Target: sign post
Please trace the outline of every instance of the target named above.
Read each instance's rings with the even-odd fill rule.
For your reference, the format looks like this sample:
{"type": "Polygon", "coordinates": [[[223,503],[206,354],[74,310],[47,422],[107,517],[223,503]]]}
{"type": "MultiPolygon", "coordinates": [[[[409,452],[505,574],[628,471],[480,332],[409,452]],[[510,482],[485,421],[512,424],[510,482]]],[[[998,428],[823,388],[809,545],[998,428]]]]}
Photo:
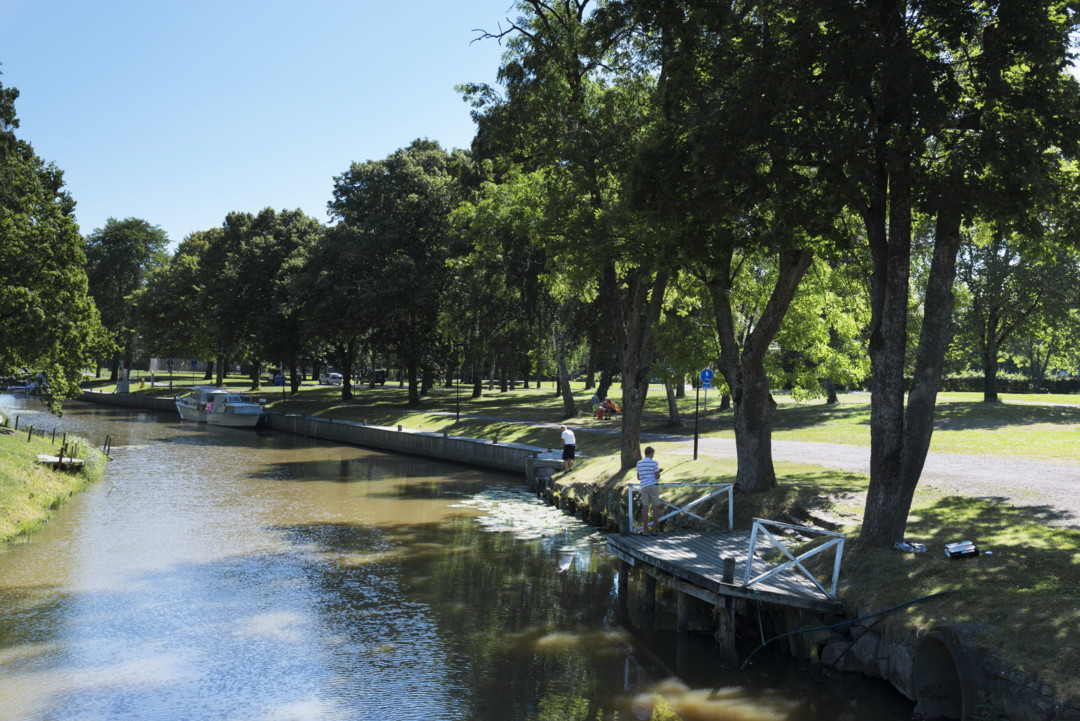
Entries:
{"type": "Polygon", "coordinates": [[[701,371],[700,376],[701,383],[695,397],[695,420],[694,443],[694,454],[693,459],[697,461],[698,453],[699,426],[698,415],[698,400],[700,396],[700,388],[706,389],[705,402],[706,413],[707,411],[707,391],[710,387],[714,373],[711,369],[707,368],[701,371]]]}

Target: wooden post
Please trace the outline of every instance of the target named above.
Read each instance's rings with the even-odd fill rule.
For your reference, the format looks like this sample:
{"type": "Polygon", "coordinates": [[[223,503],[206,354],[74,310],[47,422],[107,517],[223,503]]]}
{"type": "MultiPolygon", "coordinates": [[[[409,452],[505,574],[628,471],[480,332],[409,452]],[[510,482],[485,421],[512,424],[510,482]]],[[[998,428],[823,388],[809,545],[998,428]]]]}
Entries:
{"type": "Polygon", "coordinates": [[[16,415],[15,420],[14,431],[17,432],[19,424],[20,416],[16,415]]]}
{"type": "Polygon", "coordinates": [[[731,557],[725,557],[723,560],[723,569],[722,582],[726,584],[734,584],[735,562],[735,558],[731,557]]]}
{"type": "Polygon", "coordinates": [[[725,599],[724,605],[717,608],[717,625],[715,637],[719,644],[722,665],[728,667],[737,667],[739,663],[739,657],[736,649],[733,610],[730,606],[730,599],[725,599]]]}
{"type": "MultiPolygon", "coordinates": [[[[717,622],[716,637],[720,645],[721,662],[724,666],[735,667],[739,666],[739,660],[735,642],[734,616],[733,599],[726,596],[722,605],[717,608],[717,622]]],[[[735,564],[735,557],[724,557],[723,562],[722,582],[726,584],[734,584],[735,564]]]]}
{"type": "Polygon", "coordinates": [[[52,429],[51,442],[53,445],[55,442],[56,429],[55,427],[52,429]]]}
{"type": "Polygon", "coordinates": [[[652,575],[645,573],[645,589],[644,608],[647,610],[651,610],[655,608],[656,602],[656,579],[652,575]]]}
{"type": "Polygon", "coordinates": [[[29,443],[31,440],[33,435],[34,429],[35,428],[31,425],[29,428],[28,433],[28,437],[27,442],[29,443]]]}

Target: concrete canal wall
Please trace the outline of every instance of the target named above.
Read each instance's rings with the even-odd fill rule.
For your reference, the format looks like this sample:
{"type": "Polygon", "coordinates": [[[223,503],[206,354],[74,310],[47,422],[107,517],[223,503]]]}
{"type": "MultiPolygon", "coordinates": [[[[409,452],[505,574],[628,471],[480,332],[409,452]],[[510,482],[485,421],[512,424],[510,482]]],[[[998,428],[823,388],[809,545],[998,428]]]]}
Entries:
{"type": "Polygon", "coordinates": [[[266,427],[329,441],[352,444],[382,450],[464,463],[506,472],[526,473],[527,465],[540,449],[522,444],[498,443],[484,440],[438,433],[423,432],[406,429],[377,426],[290,414],[268,413],[265,419],[266,427]]]}
{"type": "MultiPolygon", "coordinates": [[[[346,443],[381,450],[459,462],[505,472],[527,474],[528,479],[532,477],[535,458],[541,449],[523,444],[497,443],[486,440],[406,429],[371,425],[301,415],[269,412],[264,417],[264,427],[333,442],[346,443]]],[[[81,396],[81,400],[93,403],[135,408],[177,414],[173,398],[157,398],[137,395],[87,391],[81,396]]]]}

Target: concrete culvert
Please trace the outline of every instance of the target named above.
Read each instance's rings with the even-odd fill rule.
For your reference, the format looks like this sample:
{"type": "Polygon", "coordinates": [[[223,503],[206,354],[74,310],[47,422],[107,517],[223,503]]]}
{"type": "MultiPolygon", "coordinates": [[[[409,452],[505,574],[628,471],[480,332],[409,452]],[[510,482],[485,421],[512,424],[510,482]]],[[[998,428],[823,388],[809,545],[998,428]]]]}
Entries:
{"type": "Polygon", "coordinates": [[[916,651],[914,663],[914,682],[918,711],[926,721],[946,720],[973,721],[978,718],[978,703],[985,686],[974,638],[983,626],[964,626],[935,630],[922,639],[916,651]]]}

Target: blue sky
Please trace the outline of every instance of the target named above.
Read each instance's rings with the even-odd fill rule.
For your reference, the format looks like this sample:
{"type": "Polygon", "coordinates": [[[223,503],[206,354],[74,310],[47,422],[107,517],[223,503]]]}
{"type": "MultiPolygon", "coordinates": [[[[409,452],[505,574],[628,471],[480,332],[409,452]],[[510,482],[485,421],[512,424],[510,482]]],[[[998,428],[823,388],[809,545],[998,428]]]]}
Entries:
{"type": "Polygon", "coordinates": [[[17,136],[32,143],[38,155],[62,168],[84,236],[113,218],[139,217],[163,228],[175,244],[191,232],[219,226],[228,212],[299,208],[325,224],[334,177],[354,162],[381,158],[421,136],[436,140],[447,148],[468,148],[475,130],[467,104],[453,87],[464,82],[494,82],[503,49],[493,40],[472,42],[478,28],[493,30],[511,14],[512,0],[303,0],[229,0],[169,2],[97,0],[0,0],[0,84],[19,88],[17,136]]]}

